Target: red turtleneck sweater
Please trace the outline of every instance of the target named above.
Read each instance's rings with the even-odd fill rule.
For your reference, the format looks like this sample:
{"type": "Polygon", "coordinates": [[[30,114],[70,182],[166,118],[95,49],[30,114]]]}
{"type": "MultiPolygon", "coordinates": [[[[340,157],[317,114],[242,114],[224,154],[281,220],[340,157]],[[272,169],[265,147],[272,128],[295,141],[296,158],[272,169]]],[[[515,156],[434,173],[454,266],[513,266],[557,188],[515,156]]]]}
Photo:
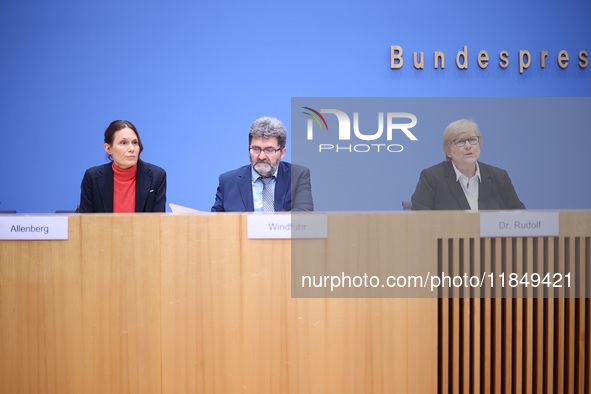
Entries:
{"type": "Polygon", "coordinates": [[[135,212],[136,188],[136,182],[137,164],[127,169],[122,169],[116,166],[113,161],[112,166],[114,174],[113,210],[114,213],[118,213],[135,212]]]}

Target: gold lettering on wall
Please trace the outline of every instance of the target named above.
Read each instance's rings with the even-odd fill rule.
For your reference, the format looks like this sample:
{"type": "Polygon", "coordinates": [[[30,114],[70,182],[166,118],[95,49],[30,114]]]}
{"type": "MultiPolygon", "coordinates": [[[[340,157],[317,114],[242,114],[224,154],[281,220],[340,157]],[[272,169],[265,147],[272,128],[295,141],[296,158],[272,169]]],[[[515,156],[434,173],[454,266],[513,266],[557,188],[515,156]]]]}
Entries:
{"type": "Polygon", "coordinates": [[[580,51],[579,54],[579,60],[578,64],[580,68],[586,68],[588,65],[588,55],[587,51],[580,51]]]}
{"type": "Polygon", "coordinates": [[[531,61],[531,56],[528,50],[521,50],[523,51],[519,51],[519,74],[523,74],[524,69],[525,69],[529,68],[531,61]]]}
{"type": "Polygon", "coordinates": [[[413,62],[415,69],[424,69],[424,53],[422,52],[420,52],[420,60],[417,60],[417,52],[414,52],[413,55],[413,62]]]}
{"type": "Polygon", "coordinates": [[[488,65],[489,60],[489,56],[487,52],[483,50],[478,53],[478,64],[481,69],[485,69],[488,65]]]}
{"type": "Polygon", "coordinates": [[[501,68],[506,69],[509,65],[508,52],[506,51],[501,51],[499,57],[500,60],[499,64],[501,68]]]}
{"type": "Polygon", "coordinates": [[[391,46],[391,55],[390,53],[391,61],[391,68],[394,69],[398,69],[402,68],[403,64],[402,54],[403,52],[402,48],[399,46],[391,46]]]}
{"type": "Polygon", "coordinates": [[[560,68],[565,69],[568,65],[568,59],[569,61],[568,53],[565,51],[563,50],[559,52],[558,57],[558,64],[560,68]]]}
{"type": "Polygon", "coordinates": [[[468,69],[468,50],[467,46],[464,46],[463,49],[456,54],[456,64],[459,69],[468,69]]]}
{"type": "Polygon", "coordinates": [[[545,62],[546,58],[548,55],[548,51],[541,51],[540,56],[540,64],[541,68],[545,68],[545,62]]]}
{"type": "MultiPolygon", "coordinates": [[[[536,67],[535,54],[532,54],[529,50],[523,49],[512,55],[506,50],[502,50],[498,53],[499,67],[506,70],[510,65],[510,59],[517,59],[518,70],[520,74],[524,73],[531,67],[536,67]]],[[[539,51],[539,65],[540,69],[546,69],[546,59],[556,56],[557,64],[562,69],[567,69],[570,60],[569,53],[565,50],[561,50],[554,55],[546,50],[539,51]]],[[[403,68],[404,62],[403,50],[402,46],[395,45],[390,46],[390,65],[391,69],[399,69],[403,68]]],[[[456,53],[455,60],[456,67],[461,70],[465,70],[469,68],[470,59],[468,46],[464,46],[456,53]]],[[[423,70],[431,65],[425,63],[425,51],[416,51],[412,53],[414,69],[423,70]]],[[[446,54],[442,51],[433,51],[433,69],[445,69],[445,62],[446,54]]],[[[489,66],[490,58],[489,52],[485,50],[480,50],[476,56],[476,61],[480,69],[485,69],[489,66]]],[[[580,68],[585,69],[589,66],[588,55],[588,51],[582,50],[577,53],[577,64],[580,68]]]]}
{"type": "Polygon", "coordinates": [[[439,52],[438,51],[434,52],[434,68],[436,69],[440,68],[444,69],[445,67],[445,56],[443,52],[439,52]]]}

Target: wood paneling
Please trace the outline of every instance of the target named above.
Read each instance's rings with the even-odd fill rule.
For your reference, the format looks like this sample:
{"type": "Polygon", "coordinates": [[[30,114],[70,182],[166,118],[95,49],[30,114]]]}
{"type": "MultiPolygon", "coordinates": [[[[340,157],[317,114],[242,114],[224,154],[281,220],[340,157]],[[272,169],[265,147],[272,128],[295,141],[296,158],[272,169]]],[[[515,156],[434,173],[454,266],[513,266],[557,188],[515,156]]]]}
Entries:
{"type": "MultiPolygon", "coordinates": [[[[567,280],[561,282],[565,294],[551,299],[553,293],[551,289],[525,282],[513,287],[506,281],[502,298],[452,298],[440,300],[439,332],[454,334],[448,342],[455,345],[440,346],[439,391],[445,393],[499,392],[504,393],[589,393],[589,355],[591,347],[589,340],[590,327],[588,316],[590,301],[585,295],[586,286],[574,288],[575,280],[588,282],[591,250],[591,236],[572,237],[480,239],[480,253],[472,253],[473,239],[439,239],[439,254],[443,266],[456,266],[458,254],[469,259],[472,265],[480,267],[482,272],[508,273],[519,273],[520,280],[523,273],[550,272],[571,273],[571,289],[567,288],[567,280]]],[[[445,341],[445,337],[440,335],[440,341],[445,341]]]]}
{"type": "Polygon", "coordinates": [[[528,239],[479,239],[479,214],[460,212],[421,212],[329,214],[329,238],[320,240],[247,240],[245,214],[166,215],[162,214],[116,215],[70,215],[68,241],[0,241],[0,393],[271,393],[544,392],[589,392],[591,307],[584,294],[571,294],[569,299],[554,299],[532,291],[522,298],[510,290],[482,295],[477,289],[438,293],[446,298],[291,298],[291,258],[314,261],[328,266],[341,259],[349,269],[375,268],[380,274],[388,273],[383,261],[392,263],[406,273],[420,262],[459,262],[461,269],[487,273],[499,264],[549,268],[581,260],[577,277],[588,282],[591,248],[591,212],[560,212],[560,237],[528,239]]]}

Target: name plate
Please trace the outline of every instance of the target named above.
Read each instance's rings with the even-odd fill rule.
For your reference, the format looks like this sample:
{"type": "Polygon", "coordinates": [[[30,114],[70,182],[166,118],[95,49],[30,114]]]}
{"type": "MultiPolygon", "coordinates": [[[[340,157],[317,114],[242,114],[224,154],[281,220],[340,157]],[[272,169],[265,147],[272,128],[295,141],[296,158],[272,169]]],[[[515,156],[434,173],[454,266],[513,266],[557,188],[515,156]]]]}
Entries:
{"type": "Polygon", "coordinates": [[[558,212],[542,212],[522,211],[508,212],[480,212],[480,237],[521,237],[544,236],[559,236],[559,216],[558,212]]]}
{"type": "Polygon", "coordinates": [[[247,235],[249,239],[300,239],[327,238],[327,214],[273,214],[255,213],[247,215],[247,235]]]}
{"type": "Polygon", "coordinates": [[[31,216],[9,215],[7,216],[0,216],[0,240],[68,240],[68,216],[31,216]]]}

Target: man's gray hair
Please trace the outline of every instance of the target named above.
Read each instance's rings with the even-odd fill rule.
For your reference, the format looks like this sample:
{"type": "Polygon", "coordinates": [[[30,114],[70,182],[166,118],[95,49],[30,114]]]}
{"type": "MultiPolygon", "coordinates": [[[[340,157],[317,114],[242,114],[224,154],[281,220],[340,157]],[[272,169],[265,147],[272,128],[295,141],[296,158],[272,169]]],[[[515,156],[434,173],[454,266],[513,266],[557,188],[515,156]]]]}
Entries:
{"type": "Polygon", "coordinates": [[[280,120],[272,117],[262,117],[256,120],[255,120],[250,129],[249,136],[249,145],[253,138],[267,138],[276,137],[278,141],[279,146],[282,150],[286,145],[287,133],[285,126],[280,120]]]}

